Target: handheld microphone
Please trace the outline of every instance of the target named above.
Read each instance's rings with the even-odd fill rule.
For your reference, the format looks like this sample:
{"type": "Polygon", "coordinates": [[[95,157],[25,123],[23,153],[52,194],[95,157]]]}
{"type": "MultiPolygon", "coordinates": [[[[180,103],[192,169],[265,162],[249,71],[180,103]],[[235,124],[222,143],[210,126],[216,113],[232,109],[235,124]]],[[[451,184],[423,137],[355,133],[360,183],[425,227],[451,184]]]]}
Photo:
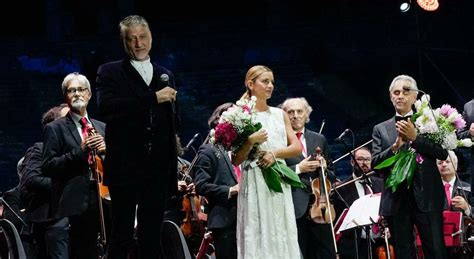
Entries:
{"type": "Polygon", "coordinates": [[[167,74],[163,74],[160,76],[160,80],[165,83],[168,84],[169,84],[169,76],[167,74]]]}
{"type": "Polygon", "coordinates": [[[196,133],[192,138],[183,149],[185,151],[187,151],[197,138],[200,134],[198,133],[196,133]]]}
{"type": "MultiPolygon", "coordinates": [[[[166,74],[161,74],[160,78],[161,82],[165,83],[168,87],[169,85],[169,76],[166,74]]],[[[174,115],[176,113],[175,109],[175,105],[173,100],[170,100],[172,111],[174,115]]]]}
{"type": "Polygon", "coordinates": [[[351,129],[346,129],[334,140],[337,141],[342,141],[342,139],[350,130],[351,129]]]}

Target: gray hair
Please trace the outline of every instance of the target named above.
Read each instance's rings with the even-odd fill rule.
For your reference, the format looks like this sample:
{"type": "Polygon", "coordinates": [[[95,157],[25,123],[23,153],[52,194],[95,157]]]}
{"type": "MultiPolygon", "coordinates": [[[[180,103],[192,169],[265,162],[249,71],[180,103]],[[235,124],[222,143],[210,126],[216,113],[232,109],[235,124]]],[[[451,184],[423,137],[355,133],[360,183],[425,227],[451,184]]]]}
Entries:
{"type": "Polygon", "coordinates": [[[137,15],[130,15],[126,17],[119,23],[119,25],[120,35],[123,40],[126,36],[126,32],[129,27],[134,26],[142,26],[148,28],[148,30],[150,30],[149,25],[145,18],[141,16],[137,15]]]}
{"type": "Polygon", "coordinates": [[[390,85],[389,90],[391,92],[393,88],[394,87],[396,82],[400,80],[405,80],[410,82],[411,84],[411,86],[410,87],[415,90],[418,90],[416,81],[415,80],[415,79],[410,76],[406,75],[397,75],[392,81],[390,85]]]}
{"type": "Polygon", "coordinates": [[[305,108],[308,115],[307,118],[306,123],[310,121],[310,115],[313,110],[313,109],[309,104],[307,100],[303,97],[299,97],[295,98],[287,98],[281,105],[281,109],[283,109],[286,113],[288,106],[288,104],[289,102],[297,100],[302,102],[305,108]]]}
{"type": "Polygon", "coordinates": [[[449,154],[447,159],[446,160],[452,159],[451,160],[452,164],[455,171],[457,171],[458,167],[458,158],[455,152],[451,150],[448,150],[448,154],[449,154]]]}
{"type": "Polygon", "coordinates": [[[64,79],[62,83],[62,91],[63,95],[66,95],[67,88],[69,84],[72,80],[76,80],[83,86],[87,87],[87,88],[91,94],[91,88],[89,80],[83,75],[77,72],[73,72],[73,73],[68,74],[64,79]]]}

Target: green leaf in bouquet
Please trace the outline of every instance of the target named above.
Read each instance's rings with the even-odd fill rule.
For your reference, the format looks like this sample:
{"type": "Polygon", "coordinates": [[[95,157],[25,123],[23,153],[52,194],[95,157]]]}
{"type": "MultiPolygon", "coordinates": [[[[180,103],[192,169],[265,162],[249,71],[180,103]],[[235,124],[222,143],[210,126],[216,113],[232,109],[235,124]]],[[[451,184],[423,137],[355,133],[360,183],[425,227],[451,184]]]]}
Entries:
{"type": "Polygon", "coordinates": [[[388,167],[394,164],[399,158],[401,154],[401,152],[398,152],[398,153],[392,156],[381,162],[381,163],[374,167],[374,169],[380,169],[388,167]]]}
{"type": "Polygon", "coordinates": [[[416,155],[414,152],[406,150],[402,150],[392,157],[387,159],[391,159],[395,157],[394,161],[392,163],[394,164],[391,170],[391,174],[387,178],[385,183],[387,188],[391,188],[392,192],[396,191],[402,182],[407,181],[407,186],[409,187],[413,178],[415,167],[416,159],[416,155]]]}
{"type": "Polygon", "coordinates": [[[409,173],[407,176],[407,188],[410,188],[413,182],[414,172],[415,174],[416,162],[416,154],[413,152],[411,152],[412,154],[407,164],[409,172],[409,173]]]}
{"type": "Polygon", "coordinates": [[[263,176],[268,188],[273,191],[281,193],[283,192],[281,185],[281,178],[277,171],[272,169],[272,167],[268,167],[270,168],[266,168],[262,169],[263,176]]]}
{"type": "Polygon", "coordinates": [[[281,161],[277,160],[270,168],[274,168],[275,170],[281,174],[283,181],[290,185],[296,187],[303,188],[305,187],[296,173],[284,163],[281,161]]]}
{"type": "Polygon", "coordinates": [[[286,164],[279,160],[277,160],[273,165],[267,168],[263,168],[262,170],[265,181],[269,189],[278,192],[282,192],[281,182],[283,182],[292,186],[300,188],[304,188],[304,184],[300,180],[297,174],[290,168],[286,164]]]}

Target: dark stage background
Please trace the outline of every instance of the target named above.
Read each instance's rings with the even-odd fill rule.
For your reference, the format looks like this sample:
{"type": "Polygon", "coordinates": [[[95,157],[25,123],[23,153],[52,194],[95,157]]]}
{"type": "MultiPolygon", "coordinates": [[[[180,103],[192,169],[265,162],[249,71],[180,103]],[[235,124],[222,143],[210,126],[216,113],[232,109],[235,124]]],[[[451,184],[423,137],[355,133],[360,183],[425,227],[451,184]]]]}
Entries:
{"type": "MultiPolygon", "coordinates": [[[[140,14],[149,20],[153,35],[152,58],[176,73],[182,122],[180,137],[185,145],[195,133],[200,133],[203,139],[207,133],[207,118],[215,107],[224,102],[237,100],[244,91],[243,82],[246,70],[252,65],[263,64],[273,69],[276,81],[276,89],[270,103],[276,106],[287,97],[304,96],[314,108],[308,128],[319,131],[324,119],[323,133],[329,139],[333,159],[345,154],[349,149],[333,140],[347,127],[354,131],[354,142],[351,137],[345,139],[349,146],[357,146],[370,140],[372,127],[377,123],[391,116],[393,112],[388,96],[388,87],[393,77],[399,74],[409,74],[419,82],[419,88],[431,94],[434,108],[447,102],[461,110],[464,103],[473,98],[474,16],[472,12],[474,2],[470,0],[440,0],[440,9],[431,13],[421,10],[414,2],[410,12],[400,13],[398,0],[338,0],[316,1],[298,0],[288,1],[278,0],[205,1],[85,0],[45,0],[25,1],[17,0],[2,4],[0,46],[2,51],[0,62],[0,192],[17,185],[16,164],[30,145],[42,139],[41,114],[62,101],[60,85],[64,76],[69,72],[78,71],[88,76],[94,89],[95,73],[99,64],[124,57],[118,34],[118,22],[128,14],[140,14]]],[[[338,176],[343,179],[350,173],[348,160],[344,159],[336,164],[338,176]]],[[[94,117],[96,105],[94,96],[88,112],[94,117]]],[[[193,152],[189,151],[185,158],[192,159],[193,152]]]]}

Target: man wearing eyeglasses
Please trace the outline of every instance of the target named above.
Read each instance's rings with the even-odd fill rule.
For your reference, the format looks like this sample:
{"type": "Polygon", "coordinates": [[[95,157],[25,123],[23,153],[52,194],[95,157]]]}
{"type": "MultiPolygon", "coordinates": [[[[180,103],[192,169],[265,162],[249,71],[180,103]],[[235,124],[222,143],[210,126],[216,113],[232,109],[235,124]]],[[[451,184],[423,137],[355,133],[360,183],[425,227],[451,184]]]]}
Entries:
{"type": "MultiPolygon", "coordinates": [[[[381,178],[371,176],[369,177],[362,177],[361,179],[354,182],[338,188],[338,194],[334,193],[333,196],[335,198],[334,205],[338,219],[345,208],[347,208],[353,204],[356,200],[365,195],[379,193],[383,190],[383,182],[381,178]]],[[[355,252],[358,251],[359,258],[370,258],[375,257],[375,244],[371,240],[372,251],[373,253],[371,257],[368,253],[368,249],[366,239],[366,233],[356,228],[356,233],[352,230],[342,232],[342,236],[338,242],[338,250],[342,258],[356,258],[357,253],[355,252]],[[357,250],[356,249],[354,241],[355,237],[357,240],[357,250]]],[[[354,152],[354,158],[351,158],[352,171],[352,175],[342,183],[344,183],[360,177],[372,171],[371,163],[372,159],[371,152],[366,147],[362,147],[354,152]]]]}
{"type": "Polygon", "coordinates": [[[44,129],[44,141],[42,173],[46,176],[51,178],[52,192],[52,198],[51,207],[55,217],[60,218],[69,218],[69,232],[70,258],[98,258],[97,238],[100,229],[96,180],[93,173],[92,156],[93,152],[99,155],[105,155],[106,147],[103,137],[106,124],[88,117],[87,106],[92,95],[89,81],[85,76],[78,73],[70,73],[64,79],[62,85],[62,93],[71,111],[64,117],[56,120],[46,125],[44,129]],[[94,127],[98,134],[89,134],[94,127]]]}
{"type": "MultiPolygon", "coordinates": [[[[408,186],[404,181],[394,193],[390,188],[383,188],[379,213],[387,219],[391,234],[396,258],[415,258],[416,254],[415,243],[413,232],[415,225],[420,234],[425,258],[447,258],[446,252],[444,248],[443,225],[443,210],[446,205],[445,192],[436,167],[436,159],[445,160],[449,153],[439,145],[420,135],[411,121],[412,107],[417,97],[417,83],[412,77],[405,75],[399,75],[393,79],[388,89],[390,99],[394,108],[394,116],[374,126],[372,133],[373,144],[372,149],[374,167],[402,150],[406,150],[410,147],[415,149],[417,154],[424,159],[416,162],[412,185],[408,186]]],[[[381,171],[385,180],[390,173],[390,168],[381,171]]]]}

